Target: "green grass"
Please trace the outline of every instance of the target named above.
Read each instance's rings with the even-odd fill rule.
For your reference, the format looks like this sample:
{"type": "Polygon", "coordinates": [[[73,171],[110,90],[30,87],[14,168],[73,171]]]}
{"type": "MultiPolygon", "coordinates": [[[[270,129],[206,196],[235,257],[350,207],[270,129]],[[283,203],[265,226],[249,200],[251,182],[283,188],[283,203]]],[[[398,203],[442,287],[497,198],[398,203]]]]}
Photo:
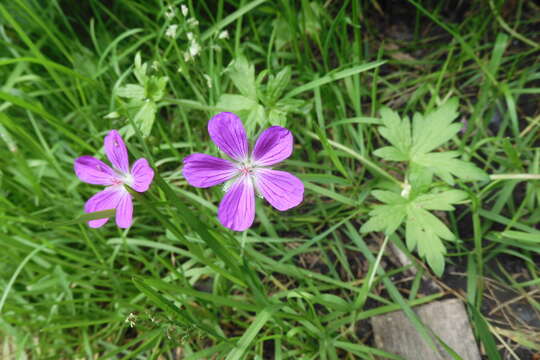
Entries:
{"type": "Polygon", "coordinates": [[[528,307],[533,317],[540,318],[540,209],[540,154],[538,128],[540,121],[540,35],[539,6],[531,1],[448,2],[409,0],[398,4],[388,1],[184,1],[198,25],[188,24],[176,2],[176,17],[166,20],[168,1],[124,0],[116,2],[12,0],[0,3],[0,337],[0,356],[16,359],[134,358],[139,359],[373,359],[377,356],[400,359],[375,347],[368,318],[402,308],[418,331],[428,339],[430,331],[415,317],[412,307],[451,295],[466,301],[474,333],[488,359],[525,358],[540,350],[540,325],[525,320],[511,303],[528,307]],[[458,239],[447,243],[446,273],[438,280],[416,254],[407,251],[403,228],[390,236],[387,243],[402,249],[413,263],[406,268],[382,251],[384,233],[359,233],[376,201],[370,191],[401,181],[402,166],[373,156],[373,151],[387,144],[378,131],[380,107],[388,106],[403,114],[431,111],[450,96],[459,98],[459,120],[467,121],[467,130],[452,139],[443,149],[458,150],[492,176],[490,180],[455,184],[470,197],[456,211],[438,214],[458,239]],[[218,155],[205,130],[209,117],[222,110],[239,112],[253,137],[272,122],[289,127],[295,136],[295,151],[283,168],[299,176],[306,185],[303,205],[282,214],[258,199],[256,222],[247,233],[234,233],[221,227],[215,216],[223,191],[218,187],[200,190],[189,186],[181,175],[182,158],[195,151],[218,155]],[[82,204],[100,188],[79,182],[73,171],[73,159],[84,154],[103,158],[102,141],[107,131],[144,123],[150,124],[149,134],[135,130],[128,142],[131,158],[145,156],[158,172],[150,191],[136,197],[134,226],[122,231],[110,223],[98,230],[86,227],[82,204]],[[136,84],[134,60],[138,52],[152,76],[169,78],[163,90],[142,113],[143,102],[122,95],[126,84],[136,84]],[[195,60],[185,61],[190,31],[203,48],[195,60]],[[429,295],[420,284],[422,276],[441,282],[443,291],[429,295]],[[176,41],[165,36],[169,24],[179,24],[176,41]],[[251,80],[256,80],[260,97],[252,98],[251,80]],[[419,270],[411,277],[407,271],[410,266],[419,270]],[[218,38],[227,29],[229,38],[218,38]]]}

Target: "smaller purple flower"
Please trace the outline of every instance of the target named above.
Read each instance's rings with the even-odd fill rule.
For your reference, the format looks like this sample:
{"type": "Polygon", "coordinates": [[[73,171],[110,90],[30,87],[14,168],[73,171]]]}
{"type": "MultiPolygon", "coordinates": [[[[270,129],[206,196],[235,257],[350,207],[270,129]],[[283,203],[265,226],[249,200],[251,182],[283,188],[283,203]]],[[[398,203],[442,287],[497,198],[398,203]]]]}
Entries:
{"type": "MultiPolygon", "coordinates": [[[[112,164],[112,168],[103,162],[91,156],[83,156],[76,159],[74,165],[75,173],[80,180],[87,183],[107,186],[104,190],[91,197],[86,203],[84,209],[85,213],[116,209],[116,224],[121,228],[127,228],[131,226],[132,222],[133,208],[132,197],[124,185],[128,186],[139,192],[146,192],[153,180],[154,172],[145,158],[137,159],[130,170],[127,149],[119,133],[115,130],[111,130],[104,139],[105,153],[112,164]]],[[[98,228],[104,225],[110,219],[105,218],[88,221],[88,225],[93,228],[98,228]]]]}
{"type": "Polygon", "coordinates": [[[298,178],[287,172],[271,169],[272,166],[286,159],[292,154],[293,146],[293,138],[291,133],[288,129],[278,126],[273,126],[265,130],[258,138],[250,155],[247,136],[241,120],[234,113],[222,112],[213,117],[208,124],[208,131],[211,138],[218,148],[232,159],[231,161],[200,153],[192,154],[184,159],[183,175],[190,185],[201,188],[206,188],[229,181],[225,187],[226,193],[218,208],[218,218],[223,226],[236,231],[244,231],[253,224],[255,213],[255,192],[262,196],[277,210],[284,211],[299,205],[303,199],[304,185],[298,178]]]}

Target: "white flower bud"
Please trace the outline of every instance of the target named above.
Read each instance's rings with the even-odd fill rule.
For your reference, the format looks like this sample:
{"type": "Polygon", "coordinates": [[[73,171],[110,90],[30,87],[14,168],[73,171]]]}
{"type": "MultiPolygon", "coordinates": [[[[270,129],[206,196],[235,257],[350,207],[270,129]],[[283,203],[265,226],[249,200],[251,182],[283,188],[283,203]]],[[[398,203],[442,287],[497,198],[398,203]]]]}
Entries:
{"type": "Polygon", "coordinates": [[[207,74],[205,74],[203,75],[207,83],[208,88],[212,89],[212,78],[207,74]]]}
{"type": "Polygon", "coordinates": [[[227,39],[229,38],[229,34],[227,30],[224,30],[220,32],[218,36],[218,39],[227,39]]]}
{"type": "Polygon", "coordinates": [[[201,49],[200,45],[195,41],[192,41],[189,48],[189,53],[191,57],[194,57],[198,55],[201,49]]]}
{"type": "Polygon", "coordinates": [[[167,29],[165,35],[166,36],[170,38],[174,38],[176,37],[176,33],[177,31],[178,25],[174,24],[172,25],[170,25],[167,29]]]}
{"type": "Polygon", "coordinates": [[[181,7],[181,11],[184,17],[186,17],[188,14],[188,7],[186,5],[182,4],[181,7]]]}
{"type": "Polygon", "coordinates": [[[195,27],[199,25],[199,21],[197,19],[193,18],[189,18],[187,21],[187,24],[192,27],[195,27]]]}
{"type": "Polygon", "coordinates": [[[170,4],[167,8],[167,9],[164,14],[167,19],[169,20],[173,18],[175,14],[175,10],[173,6],[171,5],[170,4]]]}

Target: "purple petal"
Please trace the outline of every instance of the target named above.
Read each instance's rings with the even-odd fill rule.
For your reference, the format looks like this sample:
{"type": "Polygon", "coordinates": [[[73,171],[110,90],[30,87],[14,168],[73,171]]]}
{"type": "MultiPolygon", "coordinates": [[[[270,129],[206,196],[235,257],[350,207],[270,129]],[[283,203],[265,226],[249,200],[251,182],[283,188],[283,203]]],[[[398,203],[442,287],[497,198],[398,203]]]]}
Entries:
{"type": "Polygon", "coordinates": [[[249,177],[242,177],[232,184],[232,185],[225,195],[220,204],[218,210],[218,217],[222,225],[230,229],[237,231],[244,231],[252,225],[255,213],[254,185],[249,177]]]}
{"type": "Polygon", "coordinates": [[[268,169],[257,169],[255,173],[255,183],[258,189],[263,196],[272,206],[281,211],[287,210],[300,204],[303,199],[304,186],[300,179],[287,172],[268,169]]]}
{"type": "Polygon", "coordinates": [[[127,150],[126,146],[122,138],[119,133],[115,130],[111,130],[107,135],[104,140],[105,148],[105,152],[109,160],[113,165],[117,169],[126,175],[129,171],[129,162],[127,150]]]}
{"type": "Polygon", "coordinates": [[[120,200],[116,209],[116,223],[118,227],[123,228],[128,228],[131,226],[132,222],[133,209],[132,198],[131,194],[129,192],[125,191],[120,199],[120,200]]]}
{"type": "Polygon", "coordinates": [[[131,174],[134,180],[131,186],[133,189],[139,192],[143,192],[147,191],[149,187],[153,180],[154,174],[153,169],[149,165],[147,160],[143,158],[136,160],[131,169],[131,174]]]}
{"type": "Polygon", "coordinates": [[[78,178],[82,181],[90,184],[101,185],[112,185],[119,178],[110,167],[101,161],[91,156],[83,156],[76,159],[74,165],[74,170],[78,178]]]}
{"type": "Polygon", "coordinates": [[[239,161],[247,159],[248,155],[248,142],[245,130],[241,121],[237,115],[227,112],[223,112],[214,116],[208,123],[208,131],[211,138],[219,149],[233,159],[239,161]]]}
{"type": "MultiPolygon", "coordinates": [[[[116,209],[120,201],[123,196],[123,194],[127,192],[122,186],[110,186],[104,190],[92,196],[85,204],[84,211],[88,213],[105,210],[116,209]]],[[[104,225],[108,221],[108,217],[103,219],[92,220],[88,222],[88,225],[93,228],[98,228],[104,225]]]]}
{"type": "Polygon", "coordinates": [[[227,160],[204,154],[197,153],[187,156],[183,161],[184,165],[183,170],[183,174],[190,185],[197,187],[204,188],[216,185],[224,182],[230,179],[236,175],[238,171],[234,164],[227,160]]]}
{"type": "Polygon", "coordinates": [[[272,126],[264,131],[259,137],[254,147],[253,154],[253,158],[256,165],[267,166],[273,165],[282,161],[289,157],[291,155],[293,147],[293,137],[291,133],[288,129],[278,126],[272,126]]]}

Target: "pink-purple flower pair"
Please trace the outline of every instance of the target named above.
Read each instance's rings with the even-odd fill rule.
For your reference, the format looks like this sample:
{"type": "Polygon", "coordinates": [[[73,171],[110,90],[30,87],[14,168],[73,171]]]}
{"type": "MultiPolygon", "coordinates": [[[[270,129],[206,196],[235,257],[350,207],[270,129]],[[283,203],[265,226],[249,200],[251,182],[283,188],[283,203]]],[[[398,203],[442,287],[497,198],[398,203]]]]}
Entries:
{"type": "Polygon", "coordinates": [[[293,147],[293,138],[291,133],[288,129],[274,125],[266,130],[259,136],[250,154],[248,141],[244,127],[241,121],[235,114],[224,112],[216,115],[208,122],[208,131],[211,138],[218,148],[232,159],[231,161],[200,153],[192,154],[184,159],[183,175],[192,186],[205,188],[227,182],[225,186],[226,193],[218,208],[218,218],[223,226],[238,231],[243,231],[250,227],[254,221],[255,211],[255,196],[256,192],[267,200],[276,210],[285,211],[300,204],[303,199],[304,185],[298,178],[287,172],[272,169],[271,167],[286,159],[291,155],[293,147]]]}
{"type": "MultiPolygon", "coordinates": [[[[105,153],[112,164],[112,168],[103,162],[91,156],[83,156],[76,159],[74,166],[75,173],[81,181],[91,184],[107,186],[104,190],[91,197],[86,203],[84,209],[85,213],[116,209],[116,224],[121,228],[128,228],[132,225],[133,208],[132,197],[124,185],[128,186],[138,192],[143,192],[147,191],[154,177],[154,172],[145,158],[140,158],[130,167],[127,149],[119,133],[115,130],[111,130],[104,139],[105,153]]],[[[105,218],[89,221],[88,225],[94,229],[102,226],[110,219],[105,218]]]]}

